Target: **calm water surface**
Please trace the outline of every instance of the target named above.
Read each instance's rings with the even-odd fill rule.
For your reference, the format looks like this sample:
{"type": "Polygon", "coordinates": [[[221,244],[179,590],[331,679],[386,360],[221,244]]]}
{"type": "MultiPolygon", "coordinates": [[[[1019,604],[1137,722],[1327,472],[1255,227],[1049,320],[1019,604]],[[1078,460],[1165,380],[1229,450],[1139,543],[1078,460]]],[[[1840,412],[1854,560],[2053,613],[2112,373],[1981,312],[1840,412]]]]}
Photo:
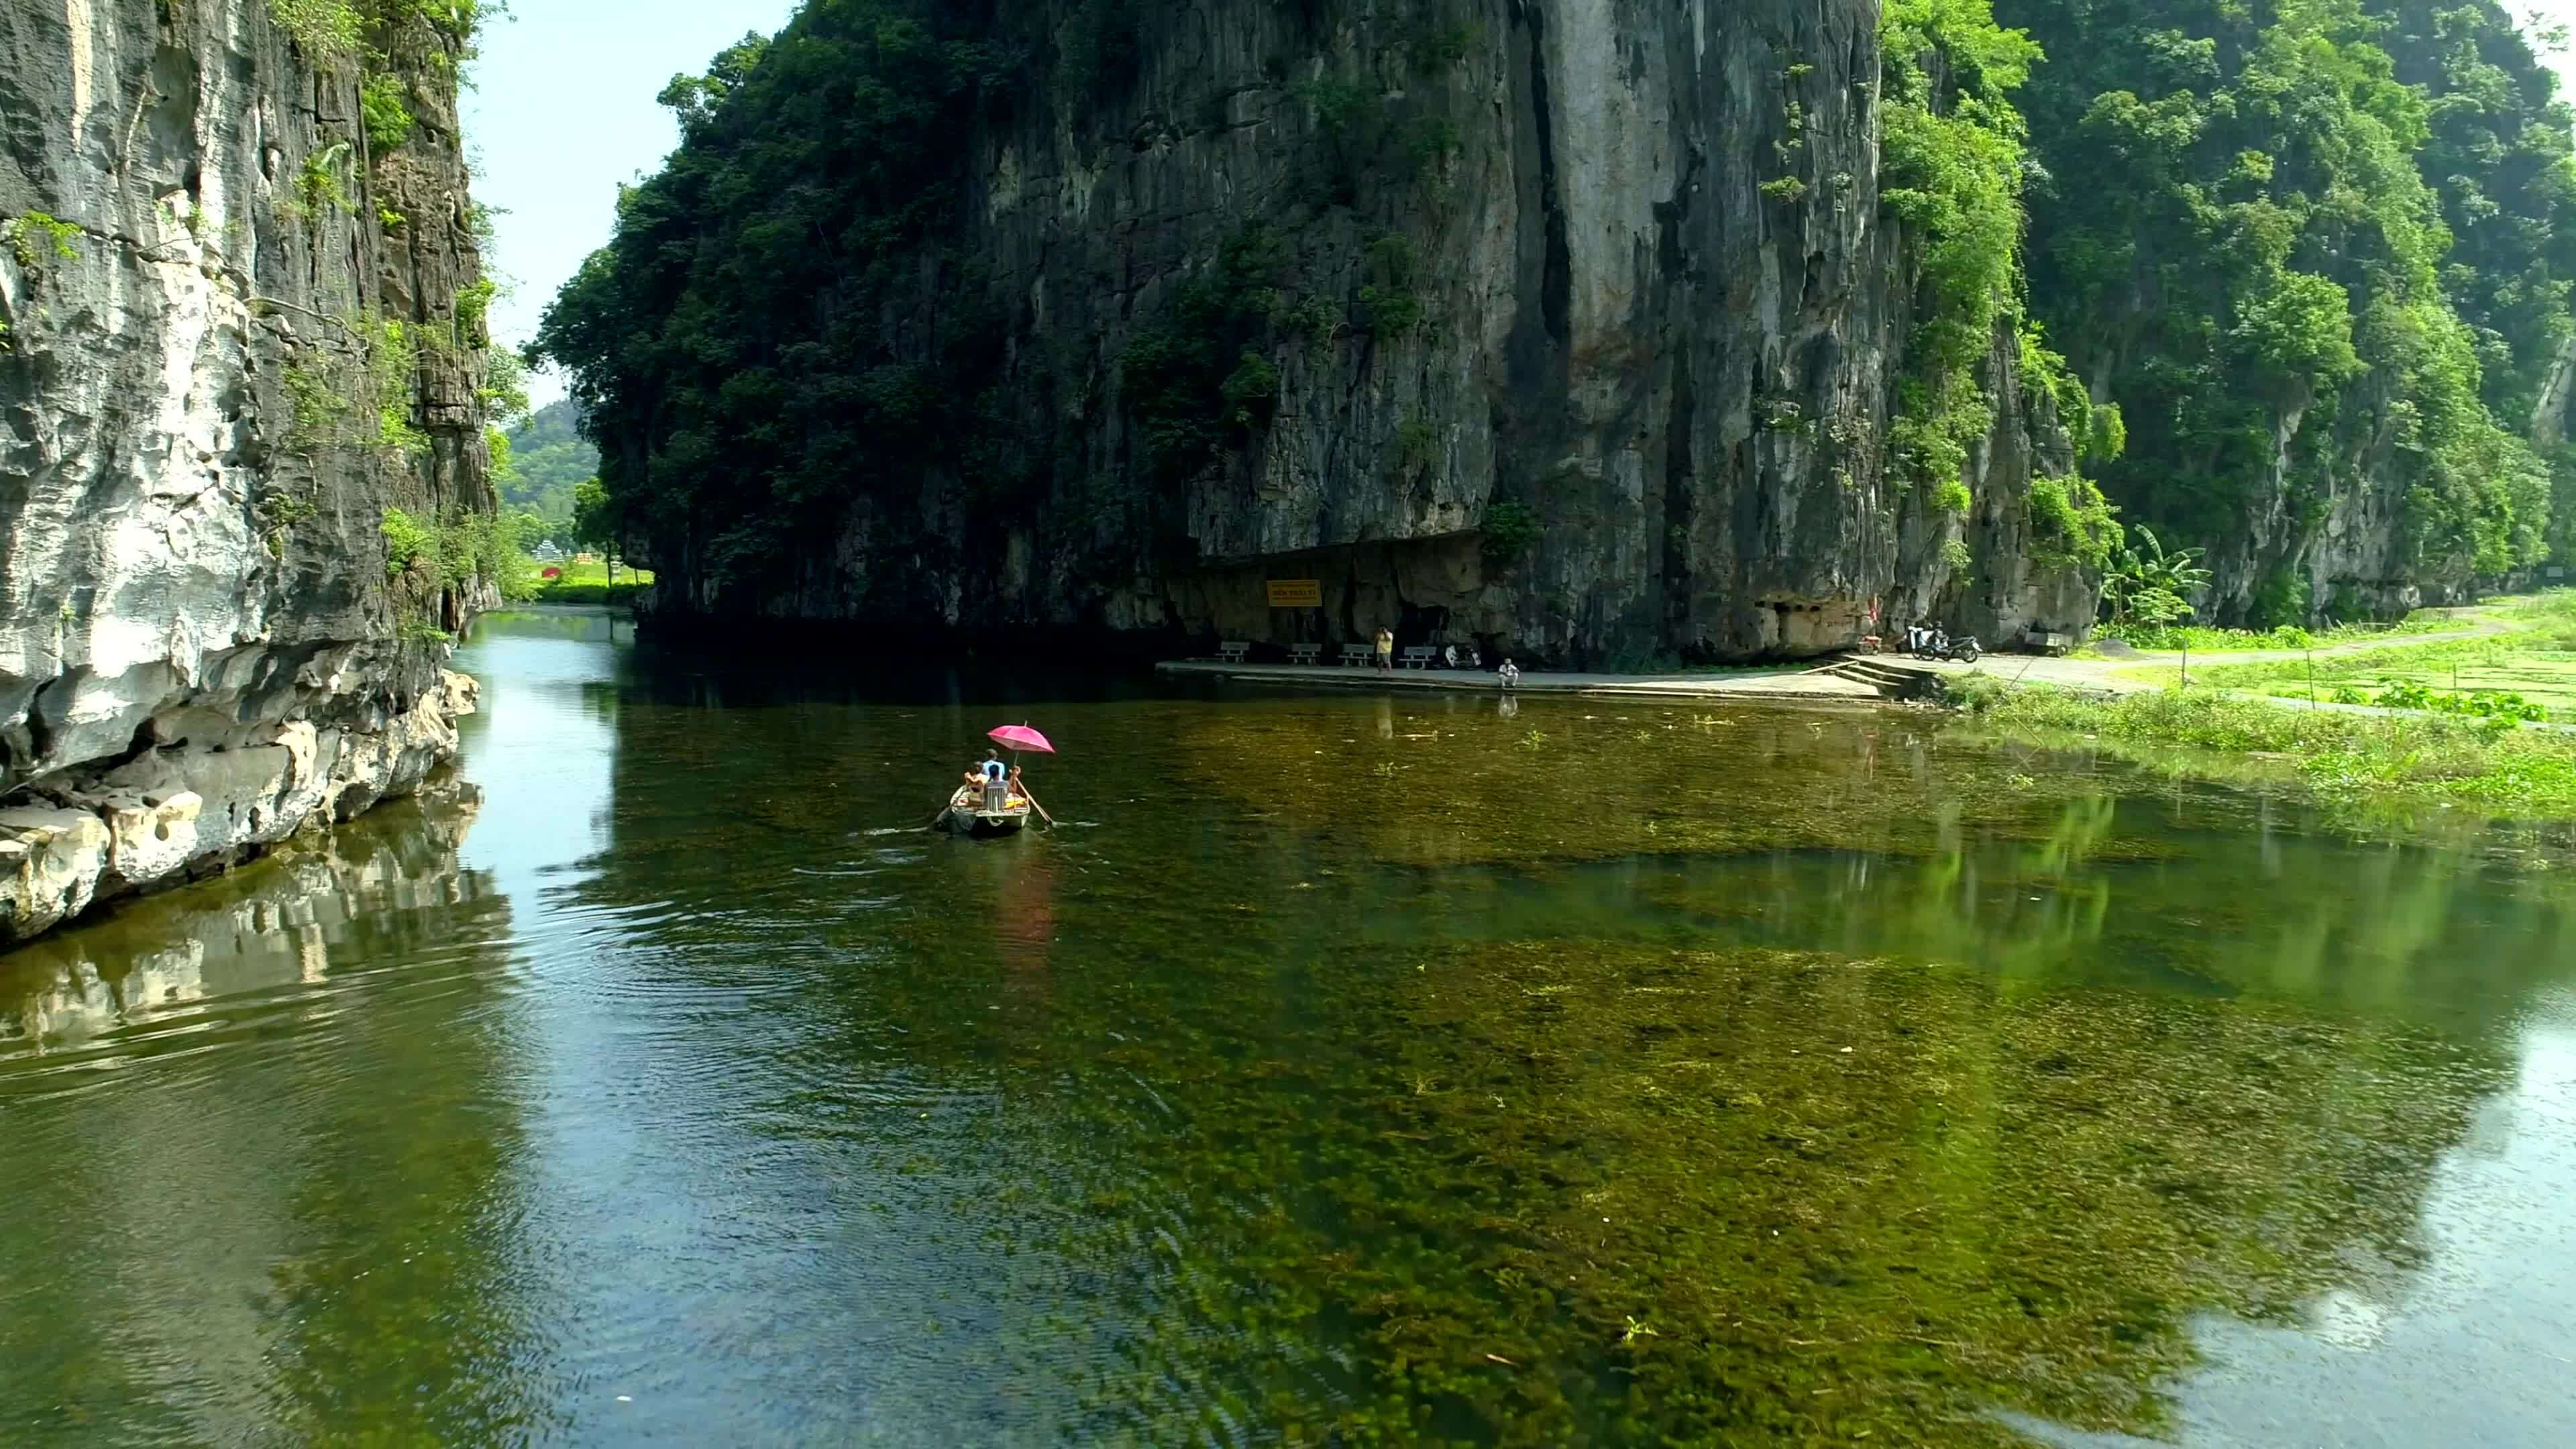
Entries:
{"type": "Polygon", "coordinates": [[[488,619],[459,661],[486,684],[458,786],[386,810],[320,844],[0,958],[0,1443],[17,1444],[2060,1443],[2564,1445],[2576,1398],[2576,894],[2550,840],[2455,830],[2403,844],[2337,830],[2276,799],[1945,738],[1916,715],[1596,703],[1033,689],[962,677],[820,679],[658,651],[597,614],[488,619]],[[919,832],[985,727],[1027,717],[1065,751],[1033,777],[1060,830],[983,844],[919,832]]]}

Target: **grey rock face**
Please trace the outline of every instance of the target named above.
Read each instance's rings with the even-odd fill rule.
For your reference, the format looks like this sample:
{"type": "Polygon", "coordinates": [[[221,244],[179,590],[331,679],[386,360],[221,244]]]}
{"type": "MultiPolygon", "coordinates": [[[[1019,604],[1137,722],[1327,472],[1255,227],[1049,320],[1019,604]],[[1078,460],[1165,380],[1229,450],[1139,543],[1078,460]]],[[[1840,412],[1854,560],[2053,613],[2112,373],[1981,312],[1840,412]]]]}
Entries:
{"type": "MultiPolygon", "coordinates": [[[[973,269],[931,265],[916,319],[986,308],[1012,319],[1001,403],[1051,471],[1036,525],[991,526],[949,478],[855,508],[840,539],[783,571],[750,607],[775,616],[994,626],[1080,623],[1255,638],[1468,635],[1565,662],[1813,653],[1850,645],[1878,617],[1933,617],[1996,640],[2035,626],[2081,633],[2093,621],[2097,583],[2039,568],[2023,550],[2028,479],[2072,466],[2063,437],[2018,397],[2016,339],[1999,335],[1987,380],[2001,406],[1970,471],[1976,507],[1965,521],[1939,513],[1883,467],[1883,444],[1913,318],[1914,247],[1878,203],[1879,5],[1866,0],[1461,0],[1455,61],[1421,65],[1414,9],[1214,0],[1192,7],[1143,7],[1134,78],[1109,96],[1051,75],[1034,105],[976,139],[962,232],[937,238],[973,269]],[[1269,350],[1279,381],[1270,423],[1172,495],[1152,486],[1121,356],[1246,227],[1259,224],[1293,248],[1298,297],[1328,303],[1317,324],[1269,350]],[[1331,197],[1338,133],[1311,82],[1354,75],[1400,133],[1383,151],[1417,159],[1371,165],[1331,197]],[[1418,327],[1374,326],[1367,300],[1389,246],[1410,259],[1418,327]],[[1321,618],[1270,610],[1261,585],[1279,576],[1323,582],[1321,618]],[[1531,543],[1487,549],[1486,525],[1501,516],[1531,543]]],[[[682,544],[638,539],[663,576],[651,608],[683,615],[742,607],[682,544]]],[[[1092,12],[1051,3],[1060,39],[1092,12]]]]}
{"type": "MultiPolygon", "coordinates": [[[[2393,619],[2421,606],[2444,604],[2475,596],[2471,581],[2420,581],[2408,546],[2406,484],[2410,471],[2399,460],[2392,431],[2374,422],[2318,437],[2310,410],[2287,407],[2273,418],[2271,463],[2247,494],[2252,501],[2244,529],[2208,548],[2212,580],[2197,604],[2202,617],[2234,624],[2274,611],[2257,607],[2264,591],[2292,581],[2304,590],[2309,622],[2364,614],[2393,619]],[[2315,448],[2323,458],[2301,467],[2301,448],[2315,448]]],[[[2391,400],[2383,392],[2355,410],[2366,418],[2383,411],[2391,400]]]]}
{"type": "Polygon", "coordinates": [[[22,808],[0,816],[0,852],[23,859],[15,886],[0,881],[0,940],[40,930],[102,898],[239,857],[359,801],[408,789],[453,748],[452,714],[468,703],[425,624],[456,626],[478,591],[424,576],[387,581],[386,509],[432,518],[492,507],[476,390],[482,339],[458,324],[457,295],[479,277],[455,122],[452,43],[421,25],[380,37],[419,121],[400,152],[370,157],[353,67],[307,64],[259,0],[27,0],[0,16],[0,572],[0,787],[22,808]],[[427,436],[411,455],[381,447],[379,413],[390,412],[427,436]],[[410,371],[383,358],[390,321],[421,363],[410,371]]]}

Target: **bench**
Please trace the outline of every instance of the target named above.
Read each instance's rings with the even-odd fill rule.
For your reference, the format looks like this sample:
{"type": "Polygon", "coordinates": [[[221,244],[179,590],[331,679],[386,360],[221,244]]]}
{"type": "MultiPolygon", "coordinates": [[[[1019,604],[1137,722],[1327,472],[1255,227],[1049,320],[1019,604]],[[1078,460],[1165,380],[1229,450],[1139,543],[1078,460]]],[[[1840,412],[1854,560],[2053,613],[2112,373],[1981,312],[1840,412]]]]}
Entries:
{"type": "Polygon", "coordinates": [[[1365,644],[1344,644],[1340,651],[1340,662],[1344,667],[1364,666],[1372,662],[1375,652],[1373,646],[1365,644]]]}
{"type": "Polygon", "coordinates": [[[1409,646],[1400,651],[1400,660],[1402,667],[1413,669],[1428,669],[1436,652],[1431,646],[1409,646]]]}
{"type": "Polygon", "coordinates": [[[1220,643],[1219,650],[1220,661],[1229,664],[1240,664],[1245,662],[1250,646],[1246,641],[1225,641],[1220,643]]]}
{"type": "Polygon", "coordinates": [[[1290,664],[1300,666],[1313,666],[1318,664],[1322,646],[1318,644],[1296,644],[1289,647],[1290,664]]]}

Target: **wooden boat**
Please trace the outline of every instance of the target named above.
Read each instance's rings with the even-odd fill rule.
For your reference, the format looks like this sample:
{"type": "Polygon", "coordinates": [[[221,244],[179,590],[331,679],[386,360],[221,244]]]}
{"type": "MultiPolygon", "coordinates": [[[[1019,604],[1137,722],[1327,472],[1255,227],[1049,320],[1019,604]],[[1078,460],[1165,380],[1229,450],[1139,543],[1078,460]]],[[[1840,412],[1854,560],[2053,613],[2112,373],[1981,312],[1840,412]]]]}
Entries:
{"type": "Polygon", "coordinates": [[[993,836],[1013,833],[1025,829],[1031,814],[1031,804],[1027,797],[1015,792],[1008,794],[1000,809],[992,809],[982,788],[960,787],[941,818],[941,827],[954,833],[978,836],[993,836]]]}

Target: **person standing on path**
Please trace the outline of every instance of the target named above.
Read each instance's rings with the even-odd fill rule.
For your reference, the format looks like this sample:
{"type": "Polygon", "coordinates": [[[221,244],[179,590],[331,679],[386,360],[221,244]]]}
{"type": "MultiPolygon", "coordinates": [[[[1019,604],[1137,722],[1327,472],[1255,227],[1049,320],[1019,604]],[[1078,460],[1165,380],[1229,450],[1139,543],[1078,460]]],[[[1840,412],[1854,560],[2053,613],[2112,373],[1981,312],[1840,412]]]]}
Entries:
{"type": "Polygon", "coordinates": [[[1382,627],[1376,632],[1375,639],[1377,666],[1382,670],[1391,671],[1394,645],[1394,637],[1388,629],[1382,627]]]}

